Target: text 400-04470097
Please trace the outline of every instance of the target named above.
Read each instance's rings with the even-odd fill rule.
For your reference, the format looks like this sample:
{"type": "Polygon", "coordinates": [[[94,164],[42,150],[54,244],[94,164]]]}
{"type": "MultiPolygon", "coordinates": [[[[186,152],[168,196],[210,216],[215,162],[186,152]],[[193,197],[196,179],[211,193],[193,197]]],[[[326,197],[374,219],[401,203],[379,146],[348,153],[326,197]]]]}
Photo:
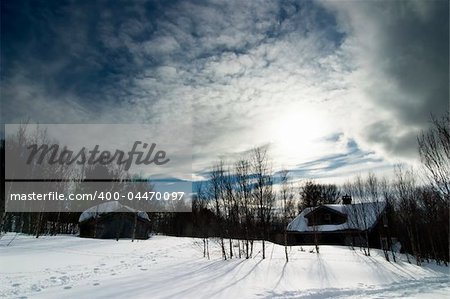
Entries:
{"type": "MultiPolygon", "coordinates": [[[[126,196],[127,200],[135,200],[142,201],[140,200],[149,201],[155,200],[159,201],[163,200],[167,201],[172,200],[174,201],[183,199],[185,192],[160,192],[148,191],[146,192],[128,192],[126,196]]],[[[100,192],[97,196],[98,199],[103,200],[119,200],[125,198],[125,195],[122,195],[118,192],[100,192]]]]}

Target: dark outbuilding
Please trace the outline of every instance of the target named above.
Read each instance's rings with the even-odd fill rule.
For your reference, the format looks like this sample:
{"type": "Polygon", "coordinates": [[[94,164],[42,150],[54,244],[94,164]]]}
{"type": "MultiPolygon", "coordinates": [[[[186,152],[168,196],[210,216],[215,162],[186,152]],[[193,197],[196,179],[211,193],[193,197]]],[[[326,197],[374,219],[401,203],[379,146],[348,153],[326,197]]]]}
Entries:
{"type": "Polygon", "coordinates": [[[137,211],[129,207],[123,205],[118,202],[114,201],[101,204],[90,208],[82,213],[79,219],[80,237],[106,239],[132,238],[133,239],[148,239],[151,229],[150,221],[147,213],[145,212],[137,211]]]}

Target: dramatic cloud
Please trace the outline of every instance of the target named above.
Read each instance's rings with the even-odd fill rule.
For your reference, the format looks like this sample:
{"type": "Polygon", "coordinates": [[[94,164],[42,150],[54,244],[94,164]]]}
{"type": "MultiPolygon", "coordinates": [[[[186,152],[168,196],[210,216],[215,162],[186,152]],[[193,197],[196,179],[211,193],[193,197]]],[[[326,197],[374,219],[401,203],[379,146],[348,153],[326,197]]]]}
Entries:
{"type": "Polygon", "coordinates": [[[413,158],[416,154],[416,136],[419,131],[427,127],[431,113],[438,115],[448,112],[449,96],[448,92],[449,76],[448,72],[449,32],[448,1],[367,1],[362,3],[326,1],[322,4],[336,14],[340,28],[347,33],[347,37],[340,49],[352,57],[351,63],[356,67],[348,79],[354,84],[354,105],[362,101],[365,109],[358,114],[359,122],[355,122],[359,130],[350,129],[367,149],[371,147],[388,157],[401,158],[413,158]]]}
{"type": "Polygon", "coordinates": [[[359,171],[383,169],[396,162],[414,163],[416,152],[415,135],[427,127],[430,113],[439,114],[448,110],[448,1],[367,1],[363,2],[307,1],[195,1],[171,2],[143,1],[102,4],[70,2],[66,4],[2,1],[2,117],[4,124],[27,120],[44,123],[146,123],[162,126],[192,126],[194,149],[194,172],[200,176],[219,157],[235,158],[255,146],[270,144],[275,166],[290,168],[300,176],[337,178],[359,171]]]}

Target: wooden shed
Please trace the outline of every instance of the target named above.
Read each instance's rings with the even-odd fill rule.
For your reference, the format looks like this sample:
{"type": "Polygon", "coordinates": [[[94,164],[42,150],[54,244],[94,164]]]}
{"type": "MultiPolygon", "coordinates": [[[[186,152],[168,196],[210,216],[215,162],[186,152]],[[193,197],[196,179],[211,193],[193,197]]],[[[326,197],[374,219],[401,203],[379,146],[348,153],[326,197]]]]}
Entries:
{"type": "Polygon", "coordinates": [[[80,237],[106,239],[132,238],[133,239],[148,239],[151,229],[151,224],[147,212],[137,211],[116,201],[111,201],[90,208],[82,213],[79,219],[80,237]]]}

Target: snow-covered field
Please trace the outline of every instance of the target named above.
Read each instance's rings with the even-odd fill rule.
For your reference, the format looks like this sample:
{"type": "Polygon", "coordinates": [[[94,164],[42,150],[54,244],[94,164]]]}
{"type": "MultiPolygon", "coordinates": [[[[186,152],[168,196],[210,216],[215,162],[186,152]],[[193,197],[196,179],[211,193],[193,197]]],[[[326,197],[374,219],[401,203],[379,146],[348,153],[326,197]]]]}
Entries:
{"type": "MultiPolygon", "coordinates": [[[[296,247],[290,247],[290,262],[285,264],[283,247],[269,243],[267,247],[267,259],[262,261],[259,253],[251,260],[240,259],[221,260],[217,244],[211,241],[211,261],[202,257],[202,241],[197,239],[156,236],[144,241],[79,239],[73,236],[42,237],[38,239],[23,235],[7,234],[0,239],[0,295],[7,298],[205,298],[382,298],[396,297],[417,298],[446,298],[450,297],[449,268],[428,264],[421,267],[402,261],[395,263],[386,262],[379,251],[373,250],[371,257],[366,257],[357,250],[353,251],[346,247],[322,246],[319,255],[296,247]]],[[[255,244],[255,253],[260,250],[259,244],[255,244]]]]}

